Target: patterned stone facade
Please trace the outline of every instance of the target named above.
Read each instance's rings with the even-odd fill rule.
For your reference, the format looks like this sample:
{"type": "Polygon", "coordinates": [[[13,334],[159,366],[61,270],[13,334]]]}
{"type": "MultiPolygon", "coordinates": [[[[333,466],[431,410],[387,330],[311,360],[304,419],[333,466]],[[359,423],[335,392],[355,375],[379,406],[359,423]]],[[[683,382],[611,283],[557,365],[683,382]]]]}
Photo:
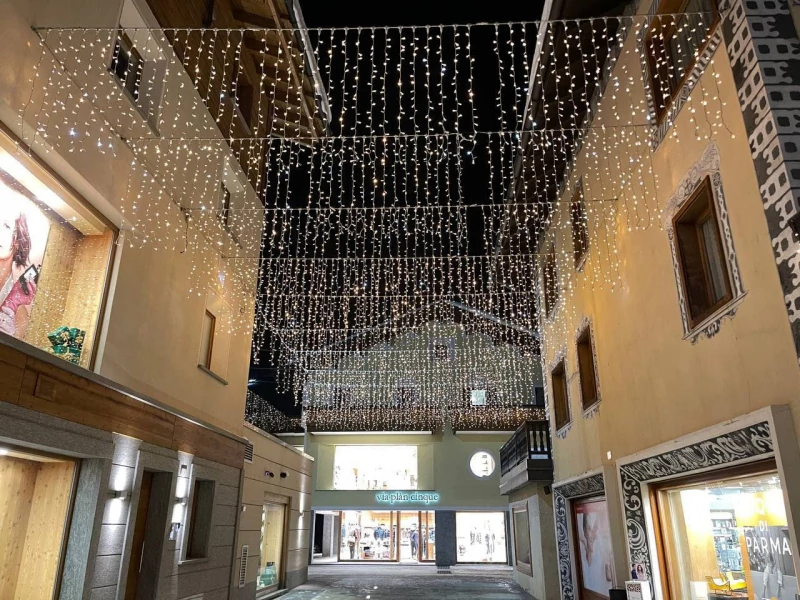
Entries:
{"type": "Polygon", "coordinates": [[[734,0],[722,24],[722,28],[748,136],[771,241],[797,353],[800,358],[800,244],[791,227],[791,220],[797,213],[797,201],[800,194],[800,44],[787,0],[734,0]]]}
{"type": "Polygon", "coordinates": [[[567,483],[553,488],[555,513],[555,521],[559,571],[562,599],[567,600],[574,600],[576,596],[572,575],[573,571],[570,536],[569,530],[570,512],[568,501],[575,498],[602,495],[605,489],[603,475],[600,473],[567,483]]]}

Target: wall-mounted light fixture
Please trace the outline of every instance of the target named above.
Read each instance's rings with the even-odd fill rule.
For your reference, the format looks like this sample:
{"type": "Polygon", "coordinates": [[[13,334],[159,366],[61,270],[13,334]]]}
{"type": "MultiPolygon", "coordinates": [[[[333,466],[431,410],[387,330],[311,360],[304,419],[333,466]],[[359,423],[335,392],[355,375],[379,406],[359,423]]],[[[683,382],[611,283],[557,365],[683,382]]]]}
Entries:
{"type": "Polygon", "coordinates": [[[266,470],[268,471],[265,471],[265,476],[272,478],[274,477],[274,473],[270,471],[266,470]]]}

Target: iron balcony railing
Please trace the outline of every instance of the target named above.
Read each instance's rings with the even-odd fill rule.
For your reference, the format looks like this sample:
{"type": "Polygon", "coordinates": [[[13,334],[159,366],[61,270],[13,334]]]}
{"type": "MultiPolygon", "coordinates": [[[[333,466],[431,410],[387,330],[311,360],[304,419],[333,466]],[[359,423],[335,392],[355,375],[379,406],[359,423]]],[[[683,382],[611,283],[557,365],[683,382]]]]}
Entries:
{"type": "Polygon", "coordinates": [[[539,420],[537,421],[526,421],[518,428],[510,439],[500,450],[501,475],[505,475],[522,463],[529,460],[539,460],[552,462],[552,447],[548,420],[539,420]]]}

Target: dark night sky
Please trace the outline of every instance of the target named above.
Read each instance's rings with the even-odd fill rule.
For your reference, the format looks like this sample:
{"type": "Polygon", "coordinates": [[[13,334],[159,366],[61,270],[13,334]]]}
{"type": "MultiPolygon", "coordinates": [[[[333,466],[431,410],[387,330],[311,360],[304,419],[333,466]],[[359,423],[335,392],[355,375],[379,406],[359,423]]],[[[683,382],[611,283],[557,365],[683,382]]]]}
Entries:
{"type": "MultiPolygon", "coordinates": [[[[355,2],[323,0],[299,0],[308,28],[325,27],[356,27],[413,26],[463,24],[486,22],[514,22],[538,20],[541,16],[543,0],[492,2],[463,2],[457,4],[457,10],[452,9],[454,4],[440,0],[408,0],[404,2],[389,2],[385,1],[355,2]]],[[[260,366],[251,368],[251,389],[267,399],[280,410],[289,414],[299,415],[299,407],[294,406],[294,396],[290,394],[278,394],[275,382],[275,373],[267,358],[268,353],[263,352],[260,366]]],[[[481,181],[488,176],[488,170],[486,176],[478,175],[471,189],[485,189],[488,181],[481,181]]],[[[468,228],[478,232],[483,226],[477,221],[468,228]]],[[[479,202],[483,199],[475,197],[473,201],[479,202]]],[[[466,204],[473,203],[468,198],[466,204]]],[[[479,62],[483,57],[476,57],[479,62]]]]}
{"type": "Polygon", "coordinates": [[[496,2],[460,2],[455,4],[458,8],[453,10],[454,4],[440,0],[407,0],[403,2],[372,1],[366,2],[355,2],[323,0],[299,0],[308,27],[398,26],[454,24],[464,24],[480,22],[513,22],[538,20],[541,16],[543,0],[508,0],[496,2]]]}

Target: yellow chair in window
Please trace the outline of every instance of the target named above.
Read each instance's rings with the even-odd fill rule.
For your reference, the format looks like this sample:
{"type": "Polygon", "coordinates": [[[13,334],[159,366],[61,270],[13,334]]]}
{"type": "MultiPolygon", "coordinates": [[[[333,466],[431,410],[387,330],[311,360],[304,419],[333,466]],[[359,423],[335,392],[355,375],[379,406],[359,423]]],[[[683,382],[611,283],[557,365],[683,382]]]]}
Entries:
{"type": "Polygon", "coordinates": [[[730,581],[724,579],[711,577],[712,576],[706,576],[706,580],[709,590],[713,592],[729,594],[731,593],[731,586],[730,581]]]}
{"type": "Polygon", "coordinates": [[[746,581],[742,573],[736,573],[730,571],[726,572],[726,577],[732,591],[743,591],[747,589],[746,581]]]}

